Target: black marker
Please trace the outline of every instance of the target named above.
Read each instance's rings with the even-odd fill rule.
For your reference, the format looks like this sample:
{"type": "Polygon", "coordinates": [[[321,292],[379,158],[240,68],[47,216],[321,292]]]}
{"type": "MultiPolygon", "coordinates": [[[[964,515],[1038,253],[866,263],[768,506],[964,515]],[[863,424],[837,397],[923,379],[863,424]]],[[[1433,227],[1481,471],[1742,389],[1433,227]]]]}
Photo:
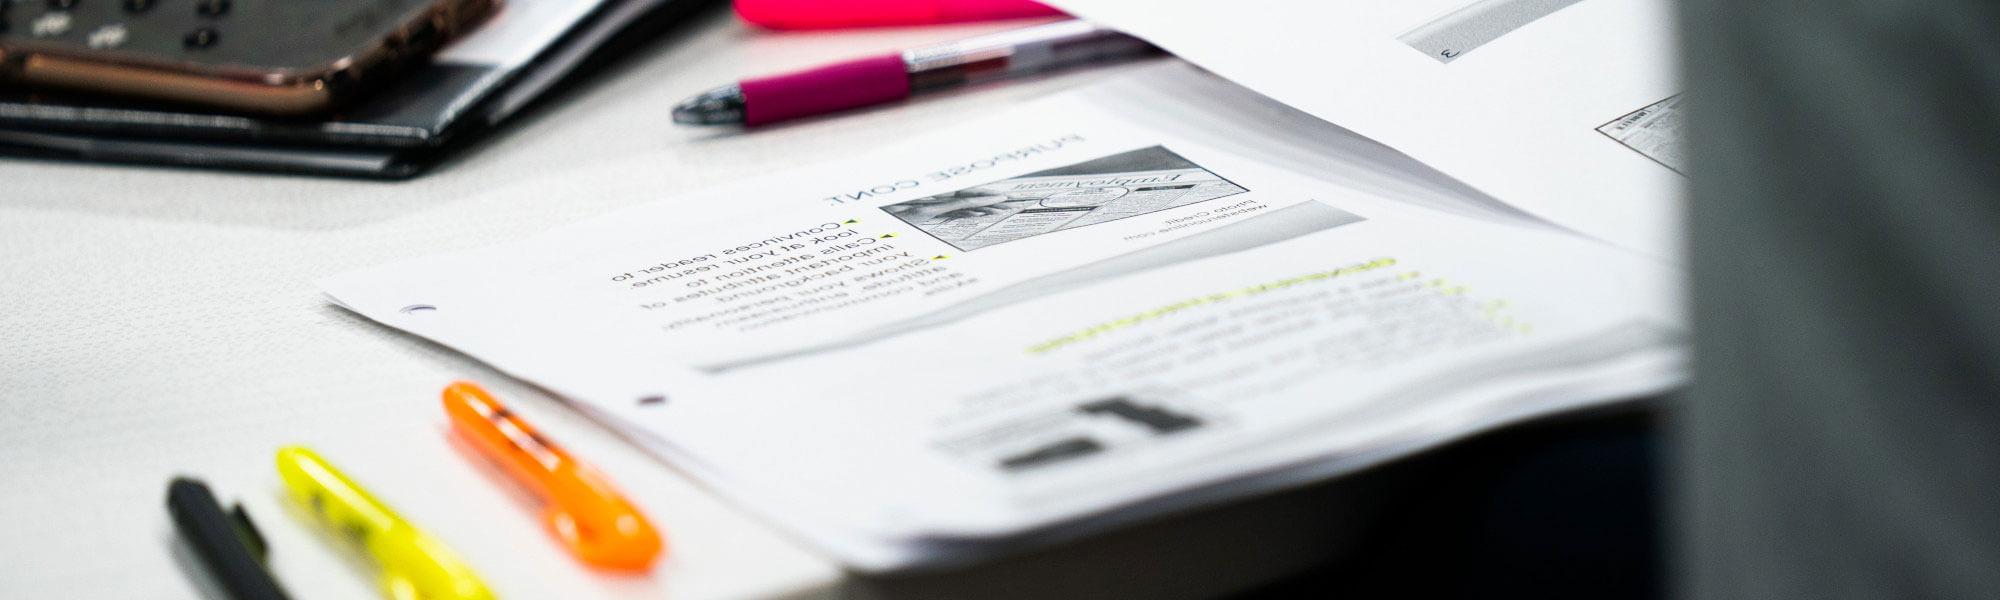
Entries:
{"type": "Polygon", "coordinates": [[[267,546],[240,504],[226,513],[206,484],[191,478],[177,477],[170,484],[167,496],[167,507],[178,529],[221,585],[237,600],[290,600],[288,596],[264,566],[267,546]]]}

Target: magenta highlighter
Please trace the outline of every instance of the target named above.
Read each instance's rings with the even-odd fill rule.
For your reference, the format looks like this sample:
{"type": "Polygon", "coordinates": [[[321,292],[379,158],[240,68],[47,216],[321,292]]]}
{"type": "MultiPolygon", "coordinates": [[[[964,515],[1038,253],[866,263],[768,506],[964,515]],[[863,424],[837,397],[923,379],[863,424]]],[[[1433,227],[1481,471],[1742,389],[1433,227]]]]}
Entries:
{"type": "Polygon", "coordinates": [[[734,0],[735,11],[746,21],[770,29],[818,29],[929,24],[1058,15],[1062,13],[1043,4],[1027,0],[734,0]]]}

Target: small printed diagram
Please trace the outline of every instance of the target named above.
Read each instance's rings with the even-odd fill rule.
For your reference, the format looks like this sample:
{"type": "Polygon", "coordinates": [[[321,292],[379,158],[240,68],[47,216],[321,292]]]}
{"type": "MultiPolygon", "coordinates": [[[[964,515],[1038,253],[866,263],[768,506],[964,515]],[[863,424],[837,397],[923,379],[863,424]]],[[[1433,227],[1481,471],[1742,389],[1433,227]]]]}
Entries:
{"type": "Polygon", "coordinates": [[[1582,0],[1479,0],[1419,26],[1399,36],[1398,40],[1442,63],[1448,63],[1479,47],[1582,0]]]}
{"type": "MultiPolygon", "coordinates": [[[[1138,404],[1126,397],[1118,396],[1082,404],[1077,407],[1078,414],[1110,418],[1125,422],[1127,427],[1136,427],[1153,437],[1165,436],[1199,428],[1205,423],[1202,419],[1164,407],[1138,404]]],[[[1081,434],[1067,437],[1002,456],[995,462],[1002,471],[1016,472],[1037,468],[1099,453],[1105,450],[1107,444],[1095,437],[1081,434]]]]}
{"type": "Polygon", "coordinates": [[[1188,406],[1188,402],[1166,390],[1148,390],[1137,393],[1119,393],[1085,398],[1071,404],[1018,413],[970,425],[941,440],[936,447],[979,469],[1011,474],[1036,473],[1060,470],[1061,466],[1085,463],[1090,459],[1117,452],[1137,451],[1181,440],[1193,432],[1229,425],[1188,406]]]}
{"type": "Polygon", "coordinates": [[[963,251],[1156,212],[1247,192],[1241,187],[1158,145],[955,191],[880,207],[887,213],[963,251]]]}
{"type": "Polygon", "coordinates": [[[1597,128],[1599,132],[1666,167],[1683,175],[1687,174],[1684,135],[1685,114],[1682,110],[1682,95],[1675,95],[1620,117],[1597,128]]]}

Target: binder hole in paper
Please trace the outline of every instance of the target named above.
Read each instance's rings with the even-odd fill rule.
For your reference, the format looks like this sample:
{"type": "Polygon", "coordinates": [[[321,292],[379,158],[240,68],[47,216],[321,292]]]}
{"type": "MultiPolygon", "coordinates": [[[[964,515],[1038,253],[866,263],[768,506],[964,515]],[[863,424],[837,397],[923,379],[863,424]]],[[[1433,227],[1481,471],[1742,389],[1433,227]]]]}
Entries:
{"type": "Polygon", "coordinates": [[[637,400],[640,406],[660,406],[665,404],[667,399],[662,395],[643,396],[637,400]]]}
{"type": "Polygon", "coordinates": [[[431,312],[437,310],[436,306],[424,304],[413,304],[399,309],[406,314],[417,314],[431,312]]]}

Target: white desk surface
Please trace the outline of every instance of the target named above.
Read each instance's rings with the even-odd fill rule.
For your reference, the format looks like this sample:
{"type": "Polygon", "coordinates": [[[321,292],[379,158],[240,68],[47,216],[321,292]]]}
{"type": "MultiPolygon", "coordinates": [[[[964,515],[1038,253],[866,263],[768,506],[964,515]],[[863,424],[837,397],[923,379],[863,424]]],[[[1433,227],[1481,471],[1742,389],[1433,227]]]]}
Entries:
{"type": "Polygon", "coordinates": [[[729,506],[667,467],[552,399],[457,354],[371,324],[326,303],[311,283],[318,278],[358,267],[517,237],[631,204],[849,154],[1120,71],[1114,67],[1008,84],[747,134],[674,127],[666,109],[687,95],[739,77],[1022,25],[1018,23],[822,33],[758,33],[718,11],[578,86],[427,175],[406,183],[0,159],[0,440],[6,492],[0,495],[0,597],[181,598],[203,595],[174,551],[176,537],[164,506],[165,484],[176,473],[203,477],[223,498],[243,501],[271,543],[273,569],[300,598],[373,597],[372,578],[288,510],[272,465],[273,450],[285,443],[307,443],[463,554],[502,595],[515,598],[806,597],[839,594],[844,575],[837,565],[729,506]],[[453,442],[437,401],[439,388],[458,377],[481,381],[571,450],[602,467],[665,527],[671,552],[649,577],[596,575],[568,559],[540,530],[525,500],[453,442]]]}

